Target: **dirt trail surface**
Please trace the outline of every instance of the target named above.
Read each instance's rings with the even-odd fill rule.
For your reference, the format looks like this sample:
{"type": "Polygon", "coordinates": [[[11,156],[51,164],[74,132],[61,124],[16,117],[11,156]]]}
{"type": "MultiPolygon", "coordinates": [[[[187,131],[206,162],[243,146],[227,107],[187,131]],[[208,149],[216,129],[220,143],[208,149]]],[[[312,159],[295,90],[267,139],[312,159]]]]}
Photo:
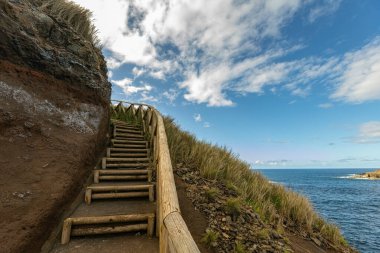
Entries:
{"type": "Polygon", "coordinates": [[[35,252],[40,252],[40,247],[49,235],[50,231],[58,224],[60,216],[69,202],[78,194],[84,180],[94,165],[104,142],[108,124],[103,118],[107,116],[107,111],[101,106],[97,105],[90,93],[86,94],[67,86],[64,82],[42,73],[12,64],[6,61],[0,61],[0,201],[0,236],[1,240],[0,253],[35,252]]]}

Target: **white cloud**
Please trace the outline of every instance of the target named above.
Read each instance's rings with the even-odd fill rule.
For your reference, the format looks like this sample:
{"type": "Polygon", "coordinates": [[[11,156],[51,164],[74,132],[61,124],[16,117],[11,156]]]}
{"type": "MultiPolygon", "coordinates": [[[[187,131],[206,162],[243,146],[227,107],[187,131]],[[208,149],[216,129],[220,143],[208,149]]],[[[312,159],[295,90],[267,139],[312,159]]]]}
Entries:
{"type": "Polygon", "coordinates": [[[323,104],[319,104],[318,107],[323,109],[327,109],[333,107],[333,104],[331,103],[321,103],[323,104]]]}
{"type": "Polygon", "coordinates": [[[208,122],[204,122],[203,127],[208,128],[212,127],[210,126],[212,125],[208,122]]]}
{"type": "Polygon", "coordinates": [[[259,46],[261,40],[265,38],[275,38],[281,35],[280,30],[304,3],[300,0],[258,0],[245,2],[230,0],[217,1],[187,0],[178,1],[170,0],[154,0],[138,1],[96,0],[90,1],[74,0],[78,3],[91,10],[94,14],[95,25],[99,29],[104,48],[111,52],[112,56],[108,64],[109,68],[116,68],[125,63],[131,63],[144,67],[151,76],[158,79],[165,80],[167,74],[178,73],[184,77],[183,83],[178,87],[186,89],[185,99],[198,103],[206,103],[211,106],[228,106],[234,104],[227,96],[226,91],[249,92],[261,92],[262,87],[277,82],[287,74],[286,64],[272,64],[255,69],[260,60],[269,63],[267,54],[260,58],[261,50],[259,46]],[[236,79],[246,79],[244,87],[233,87],[231,83],[236,79]],[[234,59],[243,54],[248,55],[248,59],[241,62],[234,59]],[[161,46],[170,44],[171,49],[161,46]]]}
{"type": "Polygon", "coordinates": [[[361,103],[367,101],[380,99],[380,37],[377,37],[361,49],[346,54],[342,62],[342,72],[338,78],[338,85],[336,91],[332,94],[331,98],[342,100],[351,103],[361,103]]]}
{"type": "MultiPolygon", "coordinates": [[[[284,89],[296,96],[307,96],[312,90],[315,84],[328,84],[332,82],[338,86],[331,98],[354,103],[380,99],[380,39],[378,38],[361,49],[347,54],[342,57],[333,57],[325,59],[312,57],[284,62],[281,58],[304,46],[285,46],[276,40],[281,37],[281,30],[292,18],[298,10],[305,6],[312,6],[307,18],[312,22],[324,15],[330,15],[339,8],[341,0],[325,0],[321,3],[314,0],[305,1],[297,0],[265,0],[243,1],[228,0],[218,1],[190,0],[149,0],[143,1],[95,0],[91,1],[74,0],[94,12],[94,20],[105,49],[112,53],[107,60],[109,69],[115,69],[126,63],[138,65],[132,70],[135,77],[146,74],[160,80],[166,80],[169,75],[178,75],[178,87],[184,90],[184,99],[197,103],[205,103],[209,106],[231,106],[235,104],[230,97],[230,93],[263,93],[267,89],[277,92],[284,89]],[[276,42],[270,51],[262,47],[262,40],[269,40],[276,42]]],[[[128,84],[128,93],[149,91],[147,87],[128,84]]]]}
{"type": "Polygon", "coordinates": [[[359,134],[352,140],[356,143],[380,143],[380,121],[372,121],[364,123],[359,127],[359,134]]]}
{"type": "Polygon", "coordinates": [[[167,99],[168,99],[170,104],[173,104],[177,97],[178,97],[179,93],[179,92],[175,89],[172,88],[162,93],[163,97],[167,99]]]}
{"type": "Polygon", "coordinates": [[[135,93],[142,92],[142,94],[146,96],[146,93],[152,90],[152,86],[148,84],[144,84],[141,86],[136,86],[132,85],[133,80],[129,78],[125,78],[121,80],[111,80],[111,82],[123,89],[123,92],[128,95],[135,93]]]}
{"type": "Polygon", "coordinates": [[[132,74],[133,73],[135,78],[139,77],[140,76],[145,73],[145,69],[143,68],[139,68],[135,66],[132,70],[132,74]]]}
{"type": "Polygon", "coordinates": [[[202,120],[201,116],[198,112],[196,115],[195,113],[193,117],[195,121],[196,122],[201,122],[202,120]]]}
{"type": "Polygon", "coordinates": [[[311,9],[308,18],[309,22],[313,23],[316,20],[321,17],[326,15],[330,15],[338,10],[342,0],[323,0],[322,3],[311,9]]]}

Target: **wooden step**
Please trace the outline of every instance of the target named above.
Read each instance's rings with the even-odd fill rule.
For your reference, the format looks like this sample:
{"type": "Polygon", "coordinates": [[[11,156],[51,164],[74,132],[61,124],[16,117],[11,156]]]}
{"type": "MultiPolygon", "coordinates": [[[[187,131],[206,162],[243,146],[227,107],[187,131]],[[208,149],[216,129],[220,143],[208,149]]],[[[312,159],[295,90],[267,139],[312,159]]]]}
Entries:
{"type": "Polygon", "coordinates": [[[145,169],[141,170],[137,169],[122,169],[114,170],[110,169],[106,169],[104,170],[94,170],[94,183],[98,183],[101,181],[120,181],[141,180],[148,180],[148,182],[152,182],[152,170],[145,169]]]}
{"type": "Polygon", "coordinates": [[[127,198],[144,197],[148,197],[150,201],[154,201],[154,185],[150,184],[136,184],[114,185],[108,185],[92,184],[86,188],[85,199],[86,204],[91,204],[92,199],[110,199],[127,198]]]}
{"type": "Polygon", "coordinates": [[[142,138],[144,141],[144,136],[142,134],[138,135],[140,134],[136,134],[120,133],[116,133],[118,132],[114,133],[114,138],[121,138],[119,137],[123,138],[138,139],[142,138]]]}
{"type": "Polygon", "coordinates": [[[114,125],[113,128],[114,130],[115,128],[119,130],[119,129],[126,130],[138,131],[142,131],[142,128],[141,127],[129,126],[118,125],[114,125]]]}
{"type": "Polygon", "coordinates": [[[107,148],[107,154],[108,152],[111,153],[148,153],[149,149],[143,148],[139,149],[127,148],[107,148]]]}
{"type": "Polygon", "coordinates": [[[132,149],[145,149],[146,151],[146,145],[132,144],[120,144],[116,143],[112,145],[114,147],[112,148],[117,148],[132,149]]]}
{"type": "Polygon", "coordinates": [[[143,131],[142,130],[128,129],[116,127],[114,130],[115,131],[118,133],[125,133],[134,134],[143,135],[143,131]]]}
{"type": "Polygon", "coordinates": [[[145,157],[146,158],[117,158],[103,157],[102,162],[102,169],[105,169],[111,167],[121,167],[119,168],[126,167],[146,167],[150,164],[149,162],[149,158],[145,157]]]}
{"type": "Polygon", "coordinates": [[[79,217],[74,217],[66,218],[64,222],[63,227],[61,239],[61,244],[67,244],[72,236],[95,235],[117,233],[133,232],[142,231],[146,230],[148,236],[152,238],[154,231],[155,213],[149,213],[147,214],[107,215],[107,216],[79,217]]]}
{"type": "Polygon", "coordinates": [[[118,157],[114,158],[110,157],[106,157],[102,159],[105,159],[107,163],[110,162],[131,162],[131,163],[135,162],[139,163],[144,162],[146,162],[150,160],[148,157],[127,157],[129,158],[122,157],[118,157]]]}
{"type": "Polygon", "coordinates": [[[115,139],[111,139],[111,143],[115,143],[122,144],[122,143],[126,144],[130,143],[128,144],[145,144],[145,145],[149,142],[145,140],[127,140],[115,139]]]}
{"type": "Polygon", "coordinates": [[[124,158],[133,157],[147,157],[147,153],[146,152],[144,153],[119,153],[121,152],[117,153],[109,152],[108,154],[107,152],[107,157],[115,158],[118,157],[124,158]]]}
{"type": "Polygon", "coordinates": [[[114,136],[115,139],[119,140],[134,141],[145,141],[145,138],[143,137],[135,137],[119,136],[114,136]]]}

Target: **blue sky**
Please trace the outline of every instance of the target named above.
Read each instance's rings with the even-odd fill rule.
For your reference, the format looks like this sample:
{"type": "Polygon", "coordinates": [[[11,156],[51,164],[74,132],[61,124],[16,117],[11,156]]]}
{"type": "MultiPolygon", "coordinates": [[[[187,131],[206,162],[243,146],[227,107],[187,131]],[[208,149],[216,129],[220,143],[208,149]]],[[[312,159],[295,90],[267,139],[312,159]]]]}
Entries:
{"type": "Polygon", "coordinates": [[[199,138],[231,149],[255,168],[369,168],[380,167],[380,1],[372,0],[257,0],[253,1],[229,0],[208,1],[198,0],[147,0],[143,1],[95,0],[90,1],[76,0],[76,2],[91,10],[103,44],[109,70],[109,78],[113,86],[112,98],[151,104],[155,106],[164,114],[172,116],[182,128],[193,133],[199,138]]]}

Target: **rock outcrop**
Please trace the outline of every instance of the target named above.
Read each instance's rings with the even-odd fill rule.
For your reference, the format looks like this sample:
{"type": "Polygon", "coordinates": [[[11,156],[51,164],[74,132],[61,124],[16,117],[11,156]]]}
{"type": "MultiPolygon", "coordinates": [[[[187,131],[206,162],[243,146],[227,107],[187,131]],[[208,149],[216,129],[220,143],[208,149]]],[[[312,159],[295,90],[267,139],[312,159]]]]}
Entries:
{"type": "Polygon", "coordinates": [[[370,172],[368,172],[360,174],[356,174],[352,176],[352,178],[363,179],[371,179],[376,180],[376,179],[380,180],[380,169],[370,172]]]}
{"type": "MultiPolygon", "coordinates": [[[[100,50],[94,42],[83,36],[80,26],[73,27],[73,21],[52,14],[51,5],[60,4],[59,8],[71,7],[70,12],[76,8],[78,12],[72,14],[79,15],[84,11],[77,6],[61,1],[0,0],[0,183],[0,234],[2,241],[0,252],[41,252],[41,247],[53,228],[57,225],[66,206],[79,192],[83,184],[82,180],[89,174],[105,144],[109,120],[110,84],[107,80],[106,64],[100,50]]],[[[83,21],[88,24],[88,16],[78,16],[83,21]]]]}

